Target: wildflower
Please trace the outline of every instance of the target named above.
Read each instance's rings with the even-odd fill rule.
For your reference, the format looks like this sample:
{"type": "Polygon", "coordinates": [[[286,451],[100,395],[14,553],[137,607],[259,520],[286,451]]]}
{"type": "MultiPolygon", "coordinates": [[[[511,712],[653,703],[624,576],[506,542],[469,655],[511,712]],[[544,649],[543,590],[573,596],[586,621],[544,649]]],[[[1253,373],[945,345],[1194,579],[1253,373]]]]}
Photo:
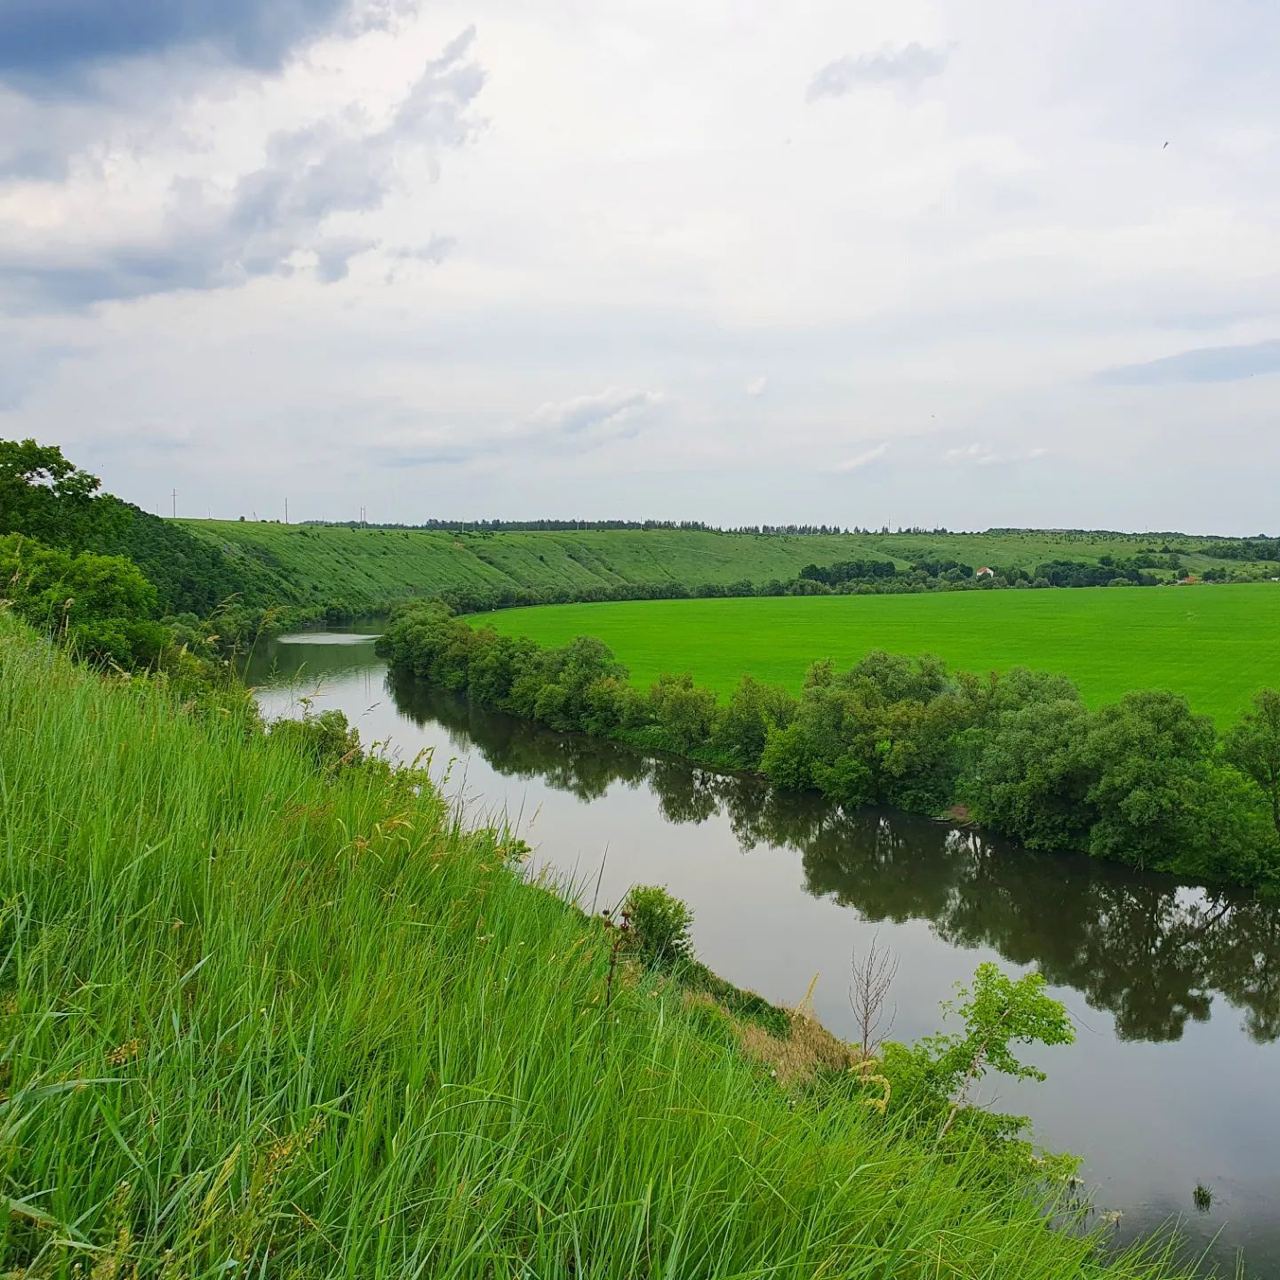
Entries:
{"type": "Polygon", "coordinates": [[[106,1056],[107,1063],[112,1066],[122,1066],[134,1060],[139,1056],[140,1048],[140,1040],[136,1037],[112,1049],[106,1056]]]}

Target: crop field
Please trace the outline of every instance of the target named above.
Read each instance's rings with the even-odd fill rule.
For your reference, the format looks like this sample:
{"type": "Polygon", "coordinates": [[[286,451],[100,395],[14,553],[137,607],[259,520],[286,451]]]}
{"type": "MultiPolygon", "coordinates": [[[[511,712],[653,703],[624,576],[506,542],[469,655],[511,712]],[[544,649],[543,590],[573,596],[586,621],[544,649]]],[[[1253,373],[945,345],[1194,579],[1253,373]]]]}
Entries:
{"type": "Polygon", "coordinates": [[[1223,586],[1073,589],[889,595],[682,600],[548,606],[477,615],[471,620],[554,647],[582,634],[596,636],[610,646],[641,686],[668,672],[691,672],[696,680],[724,694],[746,673],[796,690],[811,662],[829,658],[847,667],[875,648],[903,654],[936,653],[956,669],[980,672],[1022,666],[1069,675],[1091,705],[1103,704],[1136,689],[1165,688],[1184,694],[1195,709],[1226,725],[1234,720],[1260,686],[1280,686],[1280,585],[1266,583],[1223,586]]]}

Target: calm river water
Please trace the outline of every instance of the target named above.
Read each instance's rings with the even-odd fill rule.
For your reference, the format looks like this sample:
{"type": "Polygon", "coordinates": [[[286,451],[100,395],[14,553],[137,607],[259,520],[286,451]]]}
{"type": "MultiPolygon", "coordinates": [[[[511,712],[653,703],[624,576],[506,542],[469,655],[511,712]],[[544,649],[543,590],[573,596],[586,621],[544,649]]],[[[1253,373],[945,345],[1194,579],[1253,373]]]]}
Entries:
{"type": "Polygon", "coordinates": [[[816,1012],[835,1033],[853,1036],[848,990],[849,958],[876,937],[898,957],[893,1038],[909,1040],[940,1028],[939,1003],[985,959],[1011,972],[1039,969],[1077,1020],[1077,1043],[1039,1052],[1047,1083],[994,1082],[982,1101],[1031,1118],[1038,1142],[1085,1157],[1084,1176],[1099,1210],[1119,1210],[1121,1239],[1178,1219],[1190,1245],[1232,1271],[1241,1250],[1250,1276],[1280,1276],[1280,907],[1077,858],[1039,855],[924,819],[888,812],[841,813],[813,799],[771,795],[755,782],[655,760],[476,709],[457,697],[392,680],[368,635],[319,631],[271,641],[248,669],[266,715],[298,714],[305,695],[316,709],[339,708],[359,730],[364,743],[383,742],[401,759],[431,751],[431,771],[476,821],[506,815],[535,850],[533,866],[549,866],[581,886],[586,903],[613,904],[635,883],[662,883],[694,909],[696,951],[720,975],[780,1003],[797,1004],[817,973],[816,1012]],[[1192,1200],[1197,1183],[1210,1188],[1213,1205],[1202,1213],[1192,1200]]]}

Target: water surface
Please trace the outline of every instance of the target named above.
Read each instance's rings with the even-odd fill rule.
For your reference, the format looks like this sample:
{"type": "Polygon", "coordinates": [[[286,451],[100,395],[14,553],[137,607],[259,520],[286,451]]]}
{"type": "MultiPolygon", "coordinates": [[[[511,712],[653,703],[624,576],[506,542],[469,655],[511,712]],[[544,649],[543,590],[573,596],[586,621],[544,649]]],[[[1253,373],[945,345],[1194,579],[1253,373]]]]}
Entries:
{"type": "Polygon", "coordinates": [[[1231,891],[1208,890],[1082,858],[1039,854],[921,818],[875,810],[846,815],[815,798],[775,795],[751,779],[729,777],[545,729],[471,706],[462,698],[390,677],[368,634],[312,633],[270,641],[254,658],[249,671],[266,715],[298,714],[304,696],[316,710],[339,708],[357,726],[365,743],[380,742],[404,760],[430,751],[432,772],[477,820],[507,815],[535,850],[532,861],[574,879],[586,906],[615,904],[634,882],[664,884],[693,908],[698,955],[723,976],[782,1004],[797,1003],[817,973],[816,1012],[837,1035],[855,1035],[847,994],[850,957],[876,938],[898,958],[892,1037],[909,1040],[941,1026],[938,1004],[985,959],[1013,973],[1038,968],[1077,1021],[1077,1042],[1033,1055],[1050,1079],[1043,1084],[996,1081],[981,1101],[1031,1118],[1038,1142],[1085,1156],[1084,1176],[1100,1209],[1120,1211],[1119,1238],[1142,1234],[1178,1217],[1190,1243],[1230,1269],[1242,1248],[1251,1276],[1280,1274],[1280,909],[1231,891]],[[1212,1208],[1199,1213],[1191,1197],[1197,1182],[1212,1189],[1212,1208]]]}

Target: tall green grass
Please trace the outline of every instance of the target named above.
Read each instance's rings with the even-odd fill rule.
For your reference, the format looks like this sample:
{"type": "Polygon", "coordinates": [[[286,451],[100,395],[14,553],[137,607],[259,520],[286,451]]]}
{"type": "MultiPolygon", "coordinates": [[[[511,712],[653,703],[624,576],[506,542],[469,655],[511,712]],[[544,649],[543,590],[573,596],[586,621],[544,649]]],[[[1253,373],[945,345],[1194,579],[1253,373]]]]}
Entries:
{"type": "Polygon", "coordinates": [[[193,719],[147,682],[109,682],[77,668],[0,616],[0,998],[4,1046],[0,1133],[0,1269],[13,1276],[320,1277],[538,1277],[980,1277],[1171,1276],[1170,1264],[1098,1260],[1094,1242],[1048,1228],[1031,1191],[976,1150],[943,1154],[855,1101],[787,1093],[740,1053],[722,1018],[650,979],[623,983],[603,1006],[609,939],[551,891],[525,883],[505,863],[500,835],[464,832],[434,792],[413,793],[355,769],[325,777],[284,744],[250,734],[230,715],[193,719]]]}

